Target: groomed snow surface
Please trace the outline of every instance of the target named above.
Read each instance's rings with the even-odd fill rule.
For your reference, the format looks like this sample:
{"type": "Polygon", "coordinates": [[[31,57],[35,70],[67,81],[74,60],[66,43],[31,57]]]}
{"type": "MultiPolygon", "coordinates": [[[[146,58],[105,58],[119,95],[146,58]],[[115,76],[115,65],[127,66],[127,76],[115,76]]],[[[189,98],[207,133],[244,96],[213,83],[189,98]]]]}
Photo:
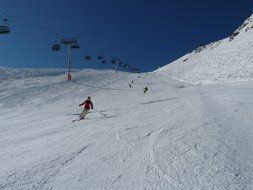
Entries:
{"type": "Polygon", "coordinates": [[[173,77],[179,79],[179,80],[197,84],[202,83],[200,84],[214,83],[248,81],[253,81],[253,14],[229,37],[225,39],[206,45],[202,45],[192,52],[165,66],[159,69],[159,71],[163,71],[173,77]]]}
{"type": "Polygon", "coordinates": [[[0,81],[0,190],[99,190],[103,189],[126,190],[158,189],[167,190],[209,190],[253,190],[253,97],[253,82],[194,85],[181,82],[171,78],[164,72],[157,71],[146,75],[142,73],[138,79],[138,74],[118,73],[111,71],[80,70],[73,73],[73,81],[66,81],[66,73],[62,70],[18,70],[2,68],[2,74],[0,81]],[[91,96],[96,110],[102,112],[91,111],[85,120],[78,122],[71,122],[80,115],[81,110],[78,106],[87,96],[91,96]],[[145,95],[142,89],[146,86],[150,89],[145,95]],[[128,85],[133,79],[134,83],[130,89],[128,85]]]}

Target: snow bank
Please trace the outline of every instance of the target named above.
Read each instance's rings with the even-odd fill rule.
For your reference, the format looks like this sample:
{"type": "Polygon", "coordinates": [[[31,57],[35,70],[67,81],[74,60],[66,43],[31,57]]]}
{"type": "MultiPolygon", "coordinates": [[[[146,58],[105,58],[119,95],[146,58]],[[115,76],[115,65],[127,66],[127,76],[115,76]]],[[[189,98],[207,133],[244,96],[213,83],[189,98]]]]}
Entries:
{"type": "Polygon", "coordinates": [[[225,39],[206,45],[202,45],[192,52],[165,66],[156,71],[165,72],[177,79],[188,82],[193,83],[215,83],[224,82],[247,81],[253,81],[253,16],[251,16],[229,37],[225,39]]]}

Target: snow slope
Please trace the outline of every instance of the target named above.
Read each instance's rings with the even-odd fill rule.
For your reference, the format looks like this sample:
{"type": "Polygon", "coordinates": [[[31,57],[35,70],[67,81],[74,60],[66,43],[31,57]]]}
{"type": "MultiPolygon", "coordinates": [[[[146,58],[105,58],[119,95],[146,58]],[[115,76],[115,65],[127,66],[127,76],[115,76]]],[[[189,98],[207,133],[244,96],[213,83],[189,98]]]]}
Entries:
{"type": "Polygon", "coordinates": [[[202,45],[192,52],[165,66],[159,69],[159,71],[163,71],[176,78],[180,80],[185,81],[196,84],[201,83],[212,83],[242,81],[253,81],[253,14],[229,37],[225,39],[206,45],[202,45]]]}
{"type": "Polygon", "coordinates": [[[252,114],[253,102],[253,82],[227,84],[197,85],[191,85],[171,79],[165,72],[148,73],[140,78],[135,74],[121,73],[117,74],[112,71],[80,70],[73,74],[74,80],[70,82],[66,81],[66,74],[56,70],[48,70],[49,76],[44,71],[36,70],[37,76],[26,74],[36,72],[29,70],[15,70],[2,68],[7,74],[0,81],[0,190],[26,190],[35,189],[43,190],[47,189],[56,190],[86,190],[117,189],[125,190],[154,189],[175,190],[186,189],[249,190],[253,189],[253,130],[252,126],[253,118],[252,114]],[[71,120],[77,117],[81,110],[78,105],[86,96],[91,96],[96,109],[106,115],[106,117],[94,111],[87,115],[87,120],[72,123],[71,120]],[[142,90],[145,85],[150,89],[145,95],[142,90]],[[129,88],[128,83],[134,79],[133,88],[129,88]],[[16,73],[20,73],[20,77],[13,77],[16,73]]]}

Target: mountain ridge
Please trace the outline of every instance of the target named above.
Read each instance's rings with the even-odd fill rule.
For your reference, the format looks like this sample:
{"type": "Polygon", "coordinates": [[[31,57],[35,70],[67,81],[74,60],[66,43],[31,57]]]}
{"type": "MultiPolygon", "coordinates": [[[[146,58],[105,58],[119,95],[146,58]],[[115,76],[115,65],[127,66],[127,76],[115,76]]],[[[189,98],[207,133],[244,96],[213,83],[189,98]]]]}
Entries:
{"type": "Polygon", "coordinates": [[[246,19],[241,26],[234,31],[231,36],[213,43],[208,44],[204,44],[200,46],[190,53],[185,55],[171,63],[157,70],[158,71],[164,72],[179,80],[195,84],[204,83],[236,82],[245,81],[253,81],[253,53],[251,49],[253,48],[253,15],[252,15],[246,19]]]}

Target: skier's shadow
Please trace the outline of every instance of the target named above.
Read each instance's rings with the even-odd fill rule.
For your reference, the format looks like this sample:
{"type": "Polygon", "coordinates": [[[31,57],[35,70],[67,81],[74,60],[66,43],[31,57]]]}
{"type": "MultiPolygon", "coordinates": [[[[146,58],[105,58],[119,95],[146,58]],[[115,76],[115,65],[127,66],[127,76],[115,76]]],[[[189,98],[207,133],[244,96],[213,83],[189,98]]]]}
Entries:
{"type": "Polygon", "coordinates": [[[102,117],[98,117],[86,118],[84,119],[90,120],[103,119],[115,118],[118,116],[104,116],[102,117]]]}
{"type": "Polygon", "coordinates": [[[81,114],[65,114],[69,116],[70,115],[77,116],[81,114]]]}
{"type": "MultiPolygon", "coordinates": [[[[90,120],[91,119],[100,119],[113,118],[118,117],[115,115],[111,116],[105,116],[97,117],[87,118],[85,118],[90,120]]],[[[65,114],[68,116],[80,116],[80,114],[65,114]]]]}
{"type": "Polygon", "coordinates": [[[160,100],[152,101],[141,103],[138,105],[142,105],[155,103],[167,101],[174,100],[178,99],[180,97],[175,97],[171,98],[163,99],[160,100]]]}
{"type": "Polygon", "coordinates": [[[115,108],[115,109],[101,110],[100,112],[104,113],[105,112],[116,111],[127,110],[131,110],[137,108],[137,106],[133,106],[135,107],[123,108],[119,109],[115,108]]]}

